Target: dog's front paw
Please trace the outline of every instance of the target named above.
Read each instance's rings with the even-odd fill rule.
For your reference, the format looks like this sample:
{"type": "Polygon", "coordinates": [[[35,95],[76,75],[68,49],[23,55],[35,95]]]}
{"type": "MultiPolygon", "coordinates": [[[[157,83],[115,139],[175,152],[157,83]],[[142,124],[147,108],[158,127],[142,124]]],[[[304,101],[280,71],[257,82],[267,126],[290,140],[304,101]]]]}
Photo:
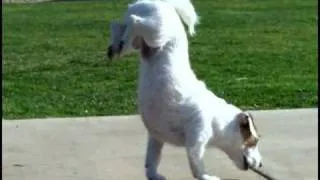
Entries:
{"type": "Polygon", "coordinates": [[[148,179],[149,180],[165,180],[167,179],[163,176],[159,174],[154,174],[156,175],[151,175],[147,177],[148,179]]]}
{"type": "Polygon", "coordinates": [[[204,174],[204,176],[203,174],[199,180],[221,180],[219,177],[207,175],[208,174],[204,174]]]}

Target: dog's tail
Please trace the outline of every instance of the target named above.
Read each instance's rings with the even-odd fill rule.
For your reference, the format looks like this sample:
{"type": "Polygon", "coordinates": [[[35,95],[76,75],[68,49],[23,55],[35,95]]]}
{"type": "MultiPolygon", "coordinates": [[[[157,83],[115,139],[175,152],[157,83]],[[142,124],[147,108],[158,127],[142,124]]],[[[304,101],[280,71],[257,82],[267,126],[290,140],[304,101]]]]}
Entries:
{"type": "Polygon", "coordinates": [[[195,34],[195,24],[196,26],[199,22],[199,18],[195,11],[193,4],[192,5],[191,0],[163,0],[165,1],[172,4],[176,10],[176,11],[182,20],[188,27],[189,33],[191,36],[195,34]]]}

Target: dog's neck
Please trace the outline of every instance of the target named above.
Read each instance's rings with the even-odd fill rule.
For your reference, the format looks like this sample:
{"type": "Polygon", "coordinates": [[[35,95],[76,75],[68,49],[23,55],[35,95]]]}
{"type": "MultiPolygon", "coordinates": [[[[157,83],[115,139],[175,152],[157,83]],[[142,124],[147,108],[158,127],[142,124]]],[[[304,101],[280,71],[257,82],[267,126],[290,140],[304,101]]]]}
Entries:
{"type": "Polygon", "coordinates": [[[208,146],[214,147],[223,151],[224,152],[229,153],[233,153],[229,151],[232,150],[233,150],[234,145],[232,144],[237,140],[236,127],[237,127],[235,121],[230,121],[224,128],[217,131],[217,129],[214,133],[213,139],[208,143],[208,146]]]}
{"type": "Polygon", "coordinates": [[[141,41],[140,54],[142,58],[146,61],[150,61],[155,58],[151,58],[154,57],[161,49],[161,47],[152,47],[146,44],[146,42],[142,39],[141,41]]]}
{"type": "Polygon", "coordinates": [[[221,101],[220,105],[214,104],[219,107],[216,112],[213,112],[213,119],[214,119],[212,123],[213,133],[214,135],[211,144],[218,147],[219,148],[223,149],[224,147],[228,147],[228,144],[224,144],[227,143],[232,143],[232,140],[234,140],[236,135],[238,125],[236,120],[236,116],[240,113],[242,112],[242,110],[235,106],[224,101],[223,102],[221,101]]]}

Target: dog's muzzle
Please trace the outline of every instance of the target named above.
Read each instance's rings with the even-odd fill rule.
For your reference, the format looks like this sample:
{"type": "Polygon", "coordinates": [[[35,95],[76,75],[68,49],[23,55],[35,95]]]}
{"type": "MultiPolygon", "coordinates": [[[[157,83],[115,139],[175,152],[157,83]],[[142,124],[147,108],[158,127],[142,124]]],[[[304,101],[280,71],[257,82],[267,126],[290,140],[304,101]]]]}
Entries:
{"type": "MultiPolygon", "coordinates": [[[[243,166],[244,168],[242,169],[247,170],[250,168],[250,164],[248,162],[246,157],[244,155],[243,158],[243,164],[244,162],[243,166]]],[[[260,162],[258,166],[260,169],[262,167],[262,163],[260,162]]]]}

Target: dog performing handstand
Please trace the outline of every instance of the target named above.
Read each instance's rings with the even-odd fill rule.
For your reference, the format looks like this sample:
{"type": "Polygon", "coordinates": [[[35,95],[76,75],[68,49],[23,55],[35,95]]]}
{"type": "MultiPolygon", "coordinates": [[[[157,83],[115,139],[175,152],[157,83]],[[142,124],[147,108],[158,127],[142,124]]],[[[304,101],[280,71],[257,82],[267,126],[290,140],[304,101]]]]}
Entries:
{"type": "Polygon", "coordinates": [[[190,0],[140,0],[129,5],[122,22],[112,22],[111,27],[112,41],[108,49],[108,58],[115,58],[133,50],[139,51],[140,57],[140,68],[138,94],[139,111],[144,124],[148,131],[148,138],[145,165],[146,175],[149,180],[165,180],[164,176],[160,175],[157,170],[160,162],[162,148],[164,143],[185,147],[192,174],[198,180],[219,180],[217,176],[211,176],[206,173],[203,163],[204,152],[207,146],[214,146],[226,153],[239,169],[246,170],[251,167],[256,168],[261,167],[261,158],[258,148],[259,137],[252,116],[246,112],[218,97],[209,90],[204,83],[198,79],[190,67],[187,36],[182,21],[187,25],[190,34],[195,34],[194,28],[199,19],[190,0]]]}

